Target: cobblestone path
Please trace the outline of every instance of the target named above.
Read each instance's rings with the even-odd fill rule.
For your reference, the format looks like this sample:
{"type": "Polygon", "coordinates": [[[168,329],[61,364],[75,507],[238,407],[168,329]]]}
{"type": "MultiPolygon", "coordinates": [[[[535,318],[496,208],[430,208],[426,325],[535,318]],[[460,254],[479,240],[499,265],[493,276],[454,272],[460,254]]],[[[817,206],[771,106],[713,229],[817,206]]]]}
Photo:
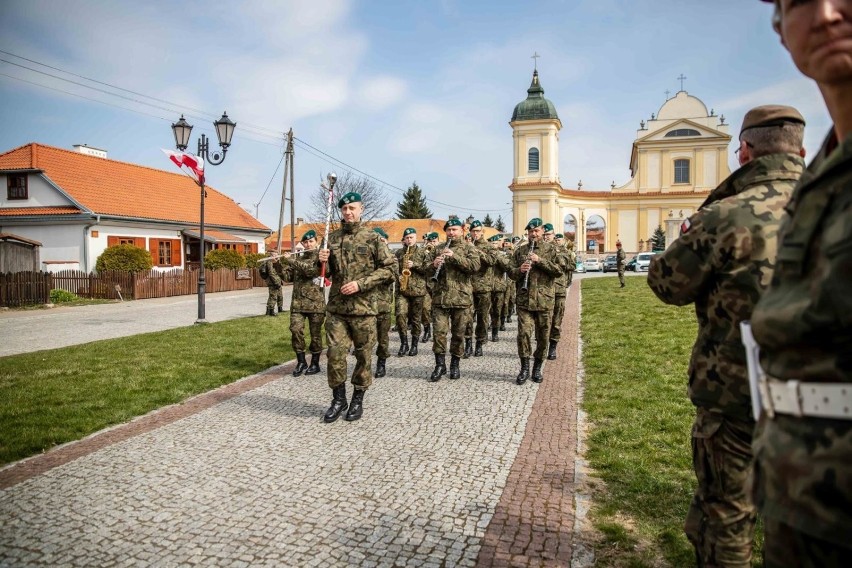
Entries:
{"type": "Polygon", "coordinates": [[[293,378],[291,363],[28,460],[0,470],[0,566],[148,566],[570,566],[574,528],[573,475],[576,444],[577,285],[570,290],[558,360],[546,363],[544,383],[514,384],[517,367],[514,320],[496,343],[487,342],[484,357],[462,360],[462,379],[427,382],[434,360],[428,345],[418,356],[388,359],[388,377],[376,379],[365,397],[365,415],[360,421],[323,424],[320,419],[331,398],[324,374],[293,378]]]}

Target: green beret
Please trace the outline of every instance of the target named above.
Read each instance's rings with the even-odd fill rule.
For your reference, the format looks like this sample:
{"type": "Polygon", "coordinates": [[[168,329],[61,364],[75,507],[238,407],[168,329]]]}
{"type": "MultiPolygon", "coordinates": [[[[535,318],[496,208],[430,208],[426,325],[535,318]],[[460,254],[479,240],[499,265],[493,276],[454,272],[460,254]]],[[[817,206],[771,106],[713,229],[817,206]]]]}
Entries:
{"type": "Polygon", "coordinates": [[[496,234],[494,235],[487,240],[490,242],[496,242],[500,239],[500,235],[498,234],[496,234]]]}
{"type": "Polygon", "coordinates": [[[525,228],[525,230],[528,230],[540,227],[543,223],[541,219],[536,217],[536,218],[531,219],[528,223],[525,228]]]}
{"type": "Polygon", "coordinates": [[[316,232],[313,230],[308,230],[301,238],[302,243],[303,242],[312,239],[316,238],[316,232]]]}
{"type": "Polygon", "coordinates": [[[416,229],[409,227],[410,228],[406,228],[403,233],[403,238],[408,235],[411,234],[416,234],[416,229]]]}
{"type": "Polygon", "coordinates": [[[553,232],[554,230],[553,225],[549,223],[547,223],[543,225],[543,229],[545,233],[553,232]]]}
{"type": "Polygon", "coordinates": [[[440,237],[439,236],[437,232],[431,232],[426,236],[427,240],[436,240],[440,237]]]}
{"type": "Polygon", "coordinates": [[[380,227],[377,227],[373,229],[374,232],[378,234],[382,237],[386,239],[388,239],[389,238],[386,232],[380,227]]]}
{"type": "Polygon", "coordinates": [[[470,225],[470,229],[479,228],[480,228],[483,226],[481,222],[478,220],[473,220],[470,225]]]}
{"type": "Polygon", "coordinates": [[[362,198],[360,194],[356,192],[349,192],[342,196],[338,202],[338,208],[342,208],[346,204],[357,202],[361,202],[362,198]]]}
{"type": "Polygon", "coordinates": [[[564,235],[560,233],[555,235],[555,238],[560,239],[564,239],[564,235]]]}
{"type": "Polygon", "coordinates": [[[446,222],[443,229],[446,231],[448,227],[459,226],[457,227],[462,227],[463,225],[462,221],[457,218],[452,218],[447,221],[446,222]]]}
{"type": "Polygon", "coordinates": [[[512,241],[512,239],[508,237],[507,237],[503,239],[504,244],[505,243],[511,243],[512,241]]]}
{"type": "Polygon", "coordinates": [[[521,238],[518,236],[514,236],[511,241],[512,243],[516,243],[521,241],[521,238]]]}

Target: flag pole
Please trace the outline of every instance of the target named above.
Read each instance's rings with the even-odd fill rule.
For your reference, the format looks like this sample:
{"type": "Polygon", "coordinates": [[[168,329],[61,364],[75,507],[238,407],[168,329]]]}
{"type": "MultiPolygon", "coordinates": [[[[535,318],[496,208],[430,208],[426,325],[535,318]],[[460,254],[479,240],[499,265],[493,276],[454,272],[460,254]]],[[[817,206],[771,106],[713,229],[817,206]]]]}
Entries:
{"type": "MultiPolygon", "coordinates": [[[[329,173],[327,177],[328,185],[323,184],[323,187],[327,187],[328,191],[325,230],[323,244],[323,250],[328,250],[328,245],[333,197],[333,189],[338,177],[333,173],[329,173]]],[[[327,262],[323,262],[322,265],[319,284],[322,288],[326,288],[326,272],[327,262]]]]}

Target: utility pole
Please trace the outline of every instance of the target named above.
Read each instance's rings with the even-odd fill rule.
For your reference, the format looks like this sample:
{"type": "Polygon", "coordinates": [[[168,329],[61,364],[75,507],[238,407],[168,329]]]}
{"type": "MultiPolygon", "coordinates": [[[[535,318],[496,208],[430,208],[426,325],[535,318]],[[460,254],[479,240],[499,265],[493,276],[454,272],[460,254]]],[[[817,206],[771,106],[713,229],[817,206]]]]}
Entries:
{"type": "MultiPolygon", "coordinates": [[[[282,192],[279,216],[277,244],[277,253],[282,255],[282,235],[284,219],[287,188],[287,179],[290,166],[290,162],[292,147],[292,127],[287,136],[287,143],[285,151],[285,165],[282,184],[282,192]]],[[[292,246],[292,238],[291,240],[291,248],[292,246]]]]}
{"type": "Polygon", "coordinates": [[[291,227],[290,234],[293,250],[295,250],[295,220],[294,197],[294,150],[293,143],[294,137],[292,127],[288,130],[288,149],[290,160],[290,195],[291,227]]]}

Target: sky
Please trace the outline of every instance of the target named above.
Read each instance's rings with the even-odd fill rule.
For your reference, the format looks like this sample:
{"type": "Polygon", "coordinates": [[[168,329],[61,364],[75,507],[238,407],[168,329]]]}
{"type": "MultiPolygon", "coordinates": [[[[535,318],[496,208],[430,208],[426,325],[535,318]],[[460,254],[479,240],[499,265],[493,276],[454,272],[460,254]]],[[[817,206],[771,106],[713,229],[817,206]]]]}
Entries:
{"type": "MultiPolygon", "coordinates": [[[[770,25],[771,6],[755,0],[542,0],[536,2],[460,0],[250,0],[238,1],[2,0],[0,8],[0,153],[33,142],[71,149],[77,143],[108,150],[109,158],[165,170],[176,169],[159,149],[175,147],[170,125],[183,114],[194,127],[190,152],[201,132],[216,141],[213,123],[225,110],[238,127],[224,163],[206,168],[207,183],[227,195],[273,230],[278,227],[282,188],[284,135],[291,127],[296,137],[294,168],[296,216],[309,217],[311,196],[329,171],[369,177],[390,199],[389,219],[406,188],[417,182],[435,218],[501,216],[511,231],[512,131],[509,122],[515,105],[526,98],[535,61],[546,97],[554,103],[562,123],[559,168],[562,187],[602,190],[630,181],[629,158],[640,120],[646,120],[681,88],[697,97],[732,125],[734,140],[746,110],[760,104],[789,104],[799,109],[807,120],[805,147],[813,156],[831,125],[815,84],[799,74],[770,25]]],[[[729,163],[734,171],[733,142],[729,163]]]]}

